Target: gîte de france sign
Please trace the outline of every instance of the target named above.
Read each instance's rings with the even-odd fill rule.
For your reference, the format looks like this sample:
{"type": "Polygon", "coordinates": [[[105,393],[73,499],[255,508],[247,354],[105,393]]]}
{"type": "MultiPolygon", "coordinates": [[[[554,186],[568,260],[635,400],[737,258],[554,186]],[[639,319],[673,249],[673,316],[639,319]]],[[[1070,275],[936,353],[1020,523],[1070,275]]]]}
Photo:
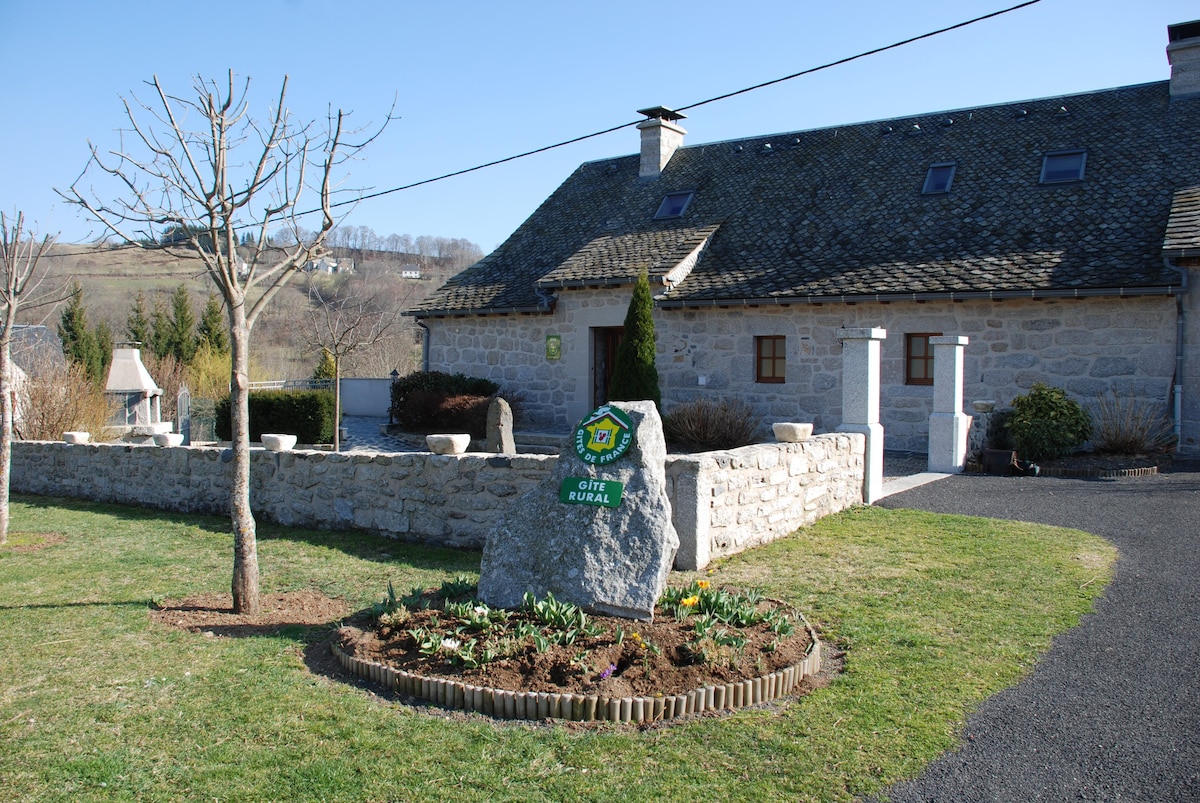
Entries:
{"type": "Polygon", "coordinates": [[[620,505],[624,487],[622,482],[583,478],[565,477],[560,487],[560,501],[569,504],[582,504],[615,508],[620,505]]]}
{"type": "Polygon", "coordinates": [[[574,432],[573,443],[576,455],[585,462],[592,465],[608,465],[625,455],[632,443],[634,434],[634,425],[625,411],[605,405],[596,409],[581,421],[574,432]]]}

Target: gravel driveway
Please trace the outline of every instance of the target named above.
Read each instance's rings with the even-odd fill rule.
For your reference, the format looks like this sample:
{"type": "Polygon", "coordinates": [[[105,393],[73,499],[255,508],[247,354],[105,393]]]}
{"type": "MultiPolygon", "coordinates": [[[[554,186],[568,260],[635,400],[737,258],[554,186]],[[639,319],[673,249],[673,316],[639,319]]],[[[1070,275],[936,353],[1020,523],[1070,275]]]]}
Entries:
{"type": "Polygon", "coordinates": [[[932,764],[917,780],[892,787],[883,800],[968,802],[973,801],[1200,801],[1200,471],[1195,467],[1150,477],[1096,480],[959,475],[887,497],[880,506],[1030,521],[1077,528],[1106,537],[1121,550],[1114,582],[1080,626],[1057,638],[1045,658],[1026,681],[991,698],[969,717],[960,747],[932,764]]]}

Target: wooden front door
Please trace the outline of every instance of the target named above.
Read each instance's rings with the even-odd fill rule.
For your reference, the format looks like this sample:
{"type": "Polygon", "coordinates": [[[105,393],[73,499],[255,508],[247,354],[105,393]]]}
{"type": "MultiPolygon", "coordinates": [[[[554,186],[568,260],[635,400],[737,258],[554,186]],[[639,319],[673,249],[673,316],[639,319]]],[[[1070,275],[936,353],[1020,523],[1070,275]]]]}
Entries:
{"type": "Polygon", "coordinates": [[[593,385],[593,409],[608,402],[608,390],[617,351],[624,332],[623,327],[599,327],[593,329],[592,347],[593,363],[592,367],[593,385]]]}

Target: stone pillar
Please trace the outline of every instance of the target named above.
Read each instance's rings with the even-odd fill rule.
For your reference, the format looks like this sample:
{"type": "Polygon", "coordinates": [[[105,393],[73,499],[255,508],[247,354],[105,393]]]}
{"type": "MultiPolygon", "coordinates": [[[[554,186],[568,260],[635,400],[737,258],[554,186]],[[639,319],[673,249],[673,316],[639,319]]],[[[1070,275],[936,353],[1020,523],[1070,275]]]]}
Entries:
{"type": "Polygon", "coordinates": [[[963,385],[963,351],[969,340],[966,336],[934,336],[929,338],[934,358],[934,386],[933,409],[929,419],[928,460],[928,471],[944,473],[962,473],[967,455],[967,440],[972,419],[962,411],[963,385]]]}
{"type": "Polygon", "coordinates": [[[1171,413],[1179,428],[1178,452],[1192,456],[1200,454],[1200,258],[1178,259],[1178,266],[1186,270],[1187,291],[1179,301],[1179,312],[1183,317],[1183,345],[1182,364],[1174,393],[1175,405],[1171,413]]]}
{"type": "Polygon", "coordinates": [[[843,422],[835,429],[839,432],[861,433],[865,435],[863,502],[870,504],[882,497],[883,481],[883,448],[884,432],[879,420],[880,370],[880,344],[888,336],[884,328],[847,328],[839,331],[843,347],[842,383],[843,387],[842,416],[843,422]]]}

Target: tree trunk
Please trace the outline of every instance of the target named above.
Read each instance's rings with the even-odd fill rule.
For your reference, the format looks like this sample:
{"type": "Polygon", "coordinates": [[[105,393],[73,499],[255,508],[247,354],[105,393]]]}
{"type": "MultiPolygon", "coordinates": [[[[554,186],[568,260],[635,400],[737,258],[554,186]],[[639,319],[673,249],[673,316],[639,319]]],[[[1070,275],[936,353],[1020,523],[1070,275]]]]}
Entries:
{"type": "Polygon", "coordinates": [[[335,375],[334,378],[334,399],[335,403],[334,418],[333,447],[334,452],[340,452],[340,431],[341,409],[340,378],[340,357],[335,353],[334,358],[335,375]]]}
{"type": "Polygon", "coordinates": [[[256,523],[250,507],[250,446],[248,401],[249,389],[248,367],[249,363],[250,328],[247,322],[243,304],[229,305],[232,365],[231,375],[232,473],[230,489],[234,550],[232,589],[233,609],[236,614],[257,615],[260,610],[259,573],[256,542],[256,523]]]}
{"type": "Polygon", "coordinates": [[[0,336],[0,545],[7,543],[9,520],[9,509],[11,466],[11,449],[13,433],[14,407],[16,394],[12,377],[10,340],[7,333],[11,331],[11,325],[0,336]]]}

